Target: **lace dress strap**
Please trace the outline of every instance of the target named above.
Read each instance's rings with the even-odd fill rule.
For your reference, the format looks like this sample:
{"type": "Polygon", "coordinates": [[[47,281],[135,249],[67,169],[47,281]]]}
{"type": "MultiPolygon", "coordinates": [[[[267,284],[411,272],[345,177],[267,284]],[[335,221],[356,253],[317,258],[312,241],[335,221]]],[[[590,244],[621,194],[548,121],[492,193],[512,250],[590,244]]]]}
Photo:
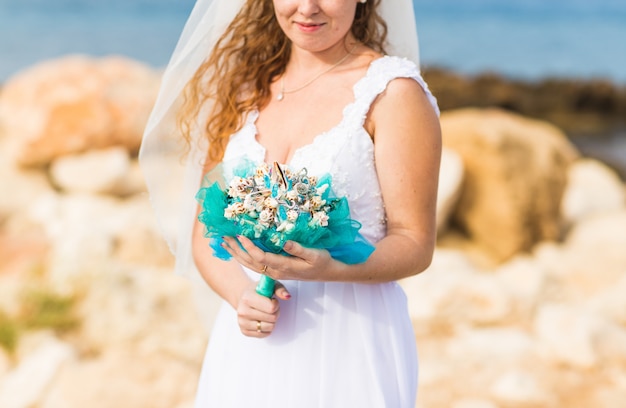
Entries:
{"type": "Polygon", "coordinates": [[[385,56],[372,62],[365,76],[355,84],[354,89],[355,100],[353,104],[349,105],[344,113],[345,117],[351,126],[362,127],[372,104],[377,97],[385,90],[389,82],[397,78],[411,78],[420,84],[427,96],[429,101],[439,116],[439,110],[436,99],[429,90],[428,86],[421,76],[419,69],[414,62],[407,59],[393,56],[385,56]]]}

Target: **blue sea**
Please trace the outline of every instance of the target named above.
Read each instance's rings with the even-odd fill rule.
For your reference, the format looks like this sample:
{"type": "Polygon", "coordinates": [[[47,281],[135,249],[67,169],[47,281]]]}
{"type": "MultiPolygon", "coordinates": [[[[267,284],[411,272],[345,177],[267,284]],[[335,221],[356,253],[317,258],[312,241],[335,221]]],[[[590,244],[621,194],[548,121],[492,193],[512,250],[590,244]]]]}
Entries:
{"type": "MultiPolygon", "coordinates": [[[[443,66],[463,73],[496,72],[512,78],[535,79],[551,76],[583,78],[602,77],[626,85],[626,0],[413,0],[419,35],[423,66],[443,66]]],[[[0,0],[0,82],[6,81],[12,74],[39,61],[72,53],[95,55],[121,54],[143,61],[155,67],[161,67],[166,64],[194,1],[190,0],[0,0]]]]}

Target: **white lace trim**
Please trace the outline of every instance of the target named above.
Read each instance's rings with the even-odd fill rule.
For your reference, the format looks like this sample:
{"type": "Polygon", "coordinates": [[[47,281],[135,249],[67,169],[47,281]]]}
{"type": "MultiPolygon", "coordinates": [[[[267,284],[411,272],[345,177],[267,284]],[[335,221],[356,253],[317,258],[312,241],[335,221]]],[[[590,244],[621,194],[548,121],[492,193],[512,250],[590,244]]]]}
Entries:
{"type": "Polygon", "coordinates": [[[439,110],[436,99],[429,89],[427,84],[423,79],[417,66],[411,61],[405,58],[390,56],[385,56],[372,62],[365,76],[354,85],[354,91],[355,99],[354,103],[348,105],[344,111],[344,115],[353,126],[362,127],[373,102],[386,88],[391,81],[398,78],[411,78],[420,84],[433,108],[439,116],[439,110]]]}

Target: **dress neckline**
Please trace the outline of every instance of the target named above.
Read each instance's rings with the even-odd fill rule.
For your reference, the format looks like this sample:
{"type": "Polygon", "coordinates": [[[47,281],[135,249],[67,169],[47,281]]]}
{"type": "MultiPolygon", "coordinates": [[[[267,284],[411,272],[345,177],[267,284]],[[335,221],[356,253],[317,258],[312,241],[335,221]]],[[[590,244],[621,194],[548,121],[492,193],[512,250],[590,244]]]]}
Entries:
{"type": "MultiPolygon", "coordinates": [[[[330,128],[314,136],[311,141],[300,146],[295,149],[290,157],[287,158],[286,163],[279,163],[282,165],[290,166],[296,157],[302,152],[314,147],[319,143],[319,140],[327,136],[343,126],[347,119],[346,113],[357,103],[359,95],[357,93],[361,83],[365,82],[370,75],[373,69],[379,62],[388,57],[384,55],[371,61],[364,75],[353,84],[352,91],[354,99],[346,105],[342,111],[342,116],[339,122],[330,128]]],[[[258,132],[256,122],[260,112],[256,109],[249,113],[246,125],[252,127],[249,133],[251,141],[260,151],[263,162],[266,162],[267,152],[267,148],[257,140],[258,132]]],[[[361,124],[360,128],[366,131],[361,124]]]]}

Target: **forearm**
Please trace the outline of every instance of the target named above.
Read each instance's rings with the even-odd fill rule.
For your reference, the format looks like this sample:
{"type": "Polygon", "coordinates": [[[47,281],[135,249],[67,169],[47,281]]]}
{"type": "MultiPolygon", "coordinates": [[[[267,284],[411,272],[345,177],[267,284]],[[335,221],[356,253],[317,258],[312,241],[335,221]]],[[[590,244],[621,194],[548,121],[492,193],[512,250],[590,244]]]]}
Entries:
{"type": "Polygon", "coordinates": [[[236,309],[244,291],[253,284],[252,281],[246,274],[238,263],[234,261],[224,261],[216,258],[212,255],[212,251],[207,242],[207,238],[195,236],[193,244],[193,255],[196,266],[203,278],[216,294],[233,306],[236,309]]]}
{"type": "Polygon", "coordinates": [[[378,283],[398,280],[423,272],[430,264],[432,259],[434,244],[432,239],[419,239],[401,234],[390,234],[377,243],[375,250],[364,264],[347,265],[339,262],[334,262],[335,267],[331,269],[325,279],[332,281],[371,283],[378,283]]]}

